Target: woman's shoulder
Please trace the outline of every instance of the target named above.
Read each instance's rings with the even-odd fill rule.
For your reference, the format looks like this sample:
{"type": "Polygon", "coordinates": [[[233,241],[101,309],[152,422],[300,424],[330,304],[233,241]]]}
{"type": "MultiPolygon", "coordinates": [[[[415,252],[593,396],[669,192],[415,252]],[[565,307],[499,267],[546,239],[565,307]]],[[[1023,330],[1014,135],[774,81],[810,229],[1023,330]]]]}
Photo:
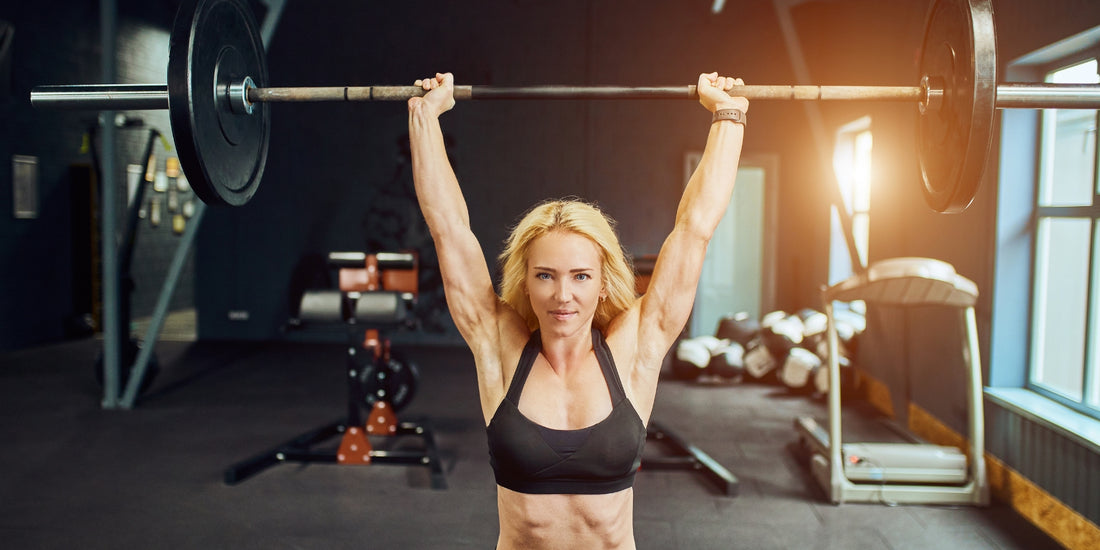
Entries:
{"type": "Polygon", "coordinates": [[[530,332],[525,325],[503,324],[475,335],[464,335],[465,340],[474,357],[481,400],[486,422],[490,420],[506,391],[515,373],[524,348],[530,337],[530,332]]]}
{"type": "Polygon", "coordinates": [[[507,369],[509,363],[518,358],[531,336],[531,332],[521,318],[513,313],[510,315],[506,312],[498,317],[494,325],[487,326],[482,330],[463,335],[464,340],[471,351],[479,367],[486,366],[496,366],[507,369]]]}

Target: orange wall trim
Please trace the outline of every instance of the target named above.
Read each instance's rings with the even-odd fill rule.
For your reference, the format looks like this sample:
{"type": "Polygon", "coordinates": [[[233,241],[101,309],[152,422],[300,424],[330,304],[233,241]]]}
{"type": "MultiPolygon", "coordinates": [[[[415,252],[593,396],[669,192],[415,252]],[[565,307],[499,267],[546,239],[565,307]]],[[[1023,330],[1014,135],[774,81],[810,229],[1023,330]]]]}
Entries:
{"type": "Polygon", "coordinates": [[[857,369],[856,386],[856,391],[858,396],[861,391],[863,396],[874,408],[887,417],[891,419],[896,418],[893,406],[892,398],[888,386],[874,378],[857,369]]]}

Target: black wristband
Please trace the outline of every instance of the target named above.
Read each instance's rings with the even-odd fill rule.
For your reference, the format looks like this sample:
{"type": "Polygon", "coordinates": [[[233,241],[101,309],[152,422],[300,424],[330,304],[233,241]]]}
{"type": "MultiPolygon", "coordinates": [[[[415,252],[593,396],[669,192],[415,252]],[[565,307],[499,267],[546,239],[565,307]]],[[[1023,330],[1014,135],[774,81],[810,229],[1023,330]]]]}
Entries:
{"type": "Polygon", "coordinates": [[[747,114],[743,111],[739,109],[721,109],[714,112],[712,119],[712,124],[721,120],[729,120],[747,127],[747,114]]]}

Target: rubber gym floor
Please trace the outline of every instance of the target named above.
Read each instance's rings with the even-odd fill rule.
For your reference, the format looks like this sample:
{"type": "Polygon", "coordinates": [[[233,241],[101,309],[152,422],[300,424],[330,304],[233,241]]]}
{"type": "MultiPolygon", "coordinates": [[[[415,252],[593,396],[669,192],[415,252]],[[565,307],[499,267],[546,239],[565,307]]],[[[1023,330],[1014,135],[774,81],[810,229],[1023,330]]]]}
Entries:
{"type": "MultiPolygon", "coordinates": [[[[386,465],[355,466],[279,464],[233,487],[222,482],[226,467],[343,415],[346,410],[345,348],[336,344],[163,342],[156,345],[161,374],[133,411],[103,410],[91,367],[101,342],[89,339],[36,349],[0,354],[0,473],[0,545],[5,548],[160,549],[188,548],[279,549],[490,549],[495,545],[497,530],[495,490],[469,352],[463,348],[431,347],[403,350],[421,372],[418,394],[400,418],[427,418],[434,427],[449,487],[432,491],[426,467],[386,465]]],[[[1057,544],[1001,502],[986,508],[828,503],[792,450],[795,440],[793,418],[808,413],[824,419],[824,403],[777,386],[760,384],[699,384],[662,380],[653,417],[718,460],[741,480],[739,496],[725,497],[701,475],[688,471],[640,471],[635,483],[635,535],[639,549],[883,548],[1028,549],[1058,548],[1057,544]]],[[[882,433],[882,425],[856,403],[845,415],[846,440],[871,440],[882,433]]]]}

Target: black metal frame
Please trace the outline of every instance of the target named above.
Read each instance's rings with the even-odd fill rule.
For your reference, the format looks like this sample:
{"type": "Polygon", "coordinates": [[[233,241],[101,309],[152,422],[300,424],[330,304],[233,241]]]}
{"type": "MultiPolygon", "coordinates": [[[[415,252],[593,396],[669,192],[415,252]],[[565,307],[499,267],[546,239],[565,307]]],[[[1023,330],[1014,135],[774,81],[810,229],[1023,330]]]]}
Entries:
{"type": "MultiPolygon", "coordinates": [[[[105,317],[103,334],[105,338],[113,337],[117,343],[119,369],[117,379],[118,386],[112,390],[107,388],[108,381],[106,360],[103,351],[94,366],[104,371],[95,373],[106,395],[113,395],[115,399],[109,400],[105,397],[104,403],[113,408],[128,388],[131,376],[135,373],[137,354],[131,352],[133,346],[139,347],[143,345],[131,336],[132,313],[132,301],[135,284],[132,269],[132,261],[139,231],[140,211],[148,188],[152,184],[143,176],[154,154],[154,146],[161,133],[156,129],[150,127],[141,159],[142,173],[126,212],[126,224],[117,242],[116,271],[118,311],[111,330],[107,330],[105,317]]],[[[112,182],[113,178],[105,176],[101,167],[97,148],[99,128],[96,124],[89,128],[90,156],[93,171],[98,182],[112,182]]],[[[155,355],[151,355],[149,365],[138,372],[142,378],[137,384],[140,393],[145,391],[158,371],[155,355]]],[[[106,193],[116,193],[116,188],[108,183],[100,183],[96,191],[101,200],[106,193]]],[[[139,119],[128,119],[117,128],[142,128],[144,123],[139,119]]],[[[115,240],[103,246],[115,246],[115,240]]],[[[156,342],[148,342],[143,344],[152,346],[156,342]]],[[[119,124],[113,120],[110,124],[119,124]]]]}
{"type": "MultiPolygon", "coordinates": [[[[286,462],[338,464],[336,449],[316,450],[310,449],[336,436],[342,436],[350,424],[346,419],[340,419],[299,435],[273,448],[230,466],[224,473],[224,482],[229,485],[235,485],[275,465],[286,462]]],[[[443,490],[448,487],[432,431],[425,423],[400,422],[394,435],[385,437],[416,436],[423,438],[425,446],[424,451],[384,450],[370,450],[371,465],[378,464],[416,465],[428,467],[430,471],[432,489],[443,490]]]]}

